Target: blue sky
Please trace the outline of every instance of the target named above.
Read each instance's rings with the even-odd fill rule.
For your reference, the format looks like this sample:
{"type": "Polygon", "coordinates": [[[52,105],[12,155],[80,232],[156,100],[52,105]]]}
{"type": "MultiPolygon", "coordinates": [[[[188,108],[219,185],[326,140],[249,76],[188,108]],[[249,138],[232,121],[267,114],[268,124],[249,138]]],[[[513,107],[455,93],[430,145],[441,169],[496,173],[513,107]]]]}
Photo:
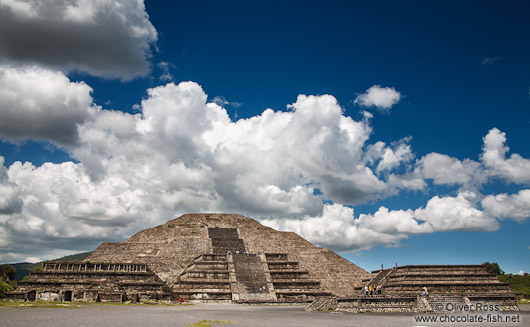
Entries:
{"type": "Polygon", "coordinates": [[[36,1],[0,1],[0,114],[0,154],[3,158],[0,175],[0,262],[45,259],[96,248],[102,241],[123,241],[140,229],[157,225],[186,212],[230,212],[244,214],[277,229],[292,230],[314,243],[332,248],[368,271],[395,264],[450,264],[496,262],[507,272],[530,271],[529,229],[530,203],[530,64],[527,44],[529,4],[522,2],[488,1],[405,2],[299,1],[135,1],[61,1],[45,6],[36,1]]]}

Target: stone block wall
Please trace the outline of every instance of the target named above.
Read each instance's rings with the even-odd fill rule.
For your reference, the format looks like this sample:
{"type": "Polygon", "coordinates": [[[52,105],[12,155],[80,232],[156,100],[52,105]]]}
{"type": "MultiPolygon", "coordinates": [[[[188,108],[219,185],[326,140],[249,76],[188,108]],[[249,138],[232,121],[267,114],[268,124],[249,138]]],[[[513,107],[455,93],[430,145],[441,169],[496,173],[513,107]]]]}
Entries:
{"type": "Polygon", "coordinates": [[[31,273],[28,278],[19,283],[19,292],[27,292],[26,300],[30,298],[30,292],[34,292],[34,299],[50,301],[82,301],[86,302],[97,301],[123,301],[132,296],[155,300],[169,297],[168,288],[145,264],[127,263],[55,262],[49,261],[43,263],[41,268],[31,273]]]}
{"type": "Polygon", "coordinates": [[[417,312],[417,306],[416,297],[397,297],[388,296],[384,297],[360,297],[338,298],[336,302],[336,311],[344,311],[357,313],[360,312],[417,312]]]}
{"type": "MultiPolygon", "coordinates": [[[[487,272],[483,266],[479,265],[420,265],[418,266],[405,266],[388,269],[383,272],[385,276],[383,281],[376,281],[383,286],[383,291],[387,294],[417,295],[422,293],[423,287],[427,287],[430,293],[446,293],[469,294],[494,293],[505,293],[510,294],[510,289],[507,284],[499,282],[496,276],[487,272]]],[[[373,284],[376,279],[380,277],[383,273],[379,273],[369,284],[373,284]]]]}

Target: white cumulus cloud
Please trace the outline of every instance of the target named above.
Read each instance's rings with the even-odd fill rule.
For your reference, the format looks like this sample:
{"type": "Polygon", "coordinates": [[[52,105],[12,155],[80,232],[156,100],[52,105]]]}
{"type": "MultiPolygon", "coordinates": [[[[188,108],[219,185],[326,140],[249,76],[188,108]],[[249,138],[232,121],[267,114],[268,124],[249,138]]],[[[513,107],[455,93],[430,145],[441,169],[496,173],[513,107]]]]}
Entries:
{"type": "Polygon", "coordinates": [[[36,67],[29,67],[19,68],[0,66],[0,111],[2,118],[0,122],[0,137],[10,140],[37,139],[44,139],[61,145],[68,144],[75,144],[78,140],[77,126],[90,117],[96,110],[92,103],[92,88],[82,82],[71,82],[63,73],[36,67]]]}
{"type": "Polygon", "coordinates": [[[483,183],[487,180],[487,176],[478,162],[472,160],[466,159],[462,161],[444,154],[434,153],[429,153],[417,161],[415,169],[416,174],[420,175],[423,179],[432,179],[435,184],[442,185],[453,185],[457,184],[466,185],[476,184],[479,185],[483,183]]]}
{"type": "Polygon", "coordinates": [[[397,91],[392,87],[382,87],[379,85],[374,85],[365,91],[365,93],[361,94],[356,98],[354,102],[364,107],[375,107],[382,111],[389,111],[394,104],[398,103],[401,98],[401,93],[397,91]]]}
{"type": "Polygon", "coordinates": [[[485,167],[487,168],[490,175],[499,177],[516,184],[526,184],[530,182],[530,160],[524,158],[520,155],[515,153],[506,159],[506,155],[509,150],[509,147],[505,145],[506,141],[506,134],[498,129],[493,127],[483,139],[484,143],[481,159],[485,167]]]}
{"type": "MultiPolygon", "coordinates": [[[[77,162],[47,163],[39,167],[18,162],[3,168],[5,181],[0,191],[2,211],[6,213],[0,225],[14,247],[37,247],[41,239],[61,240],[58,250],[63,251],[71,247],[74,239],[82,237],[86,242],[98,242],[102,239],[122,239],[137,230],[166,220],[179,213],[209,211],[242,213],[257,218],[318,216],[324,211],[323,198],[339,203],[360,203],[385,191],[386,180],[377,176],[367,164],[364,151],[372,129],[367,122],[358,122],[345,115],[334,97],[329,95],[315,96],[300,95],[288,112],[266,110],[260,115],[233,122],[224,108],[215,103],[208,103],[208,98],[201,86],[193,82],[171,83],[148,90],[148,95],[138,107],[139,113],[135,114],[91,108],[90,88],[85,84],[71,83],[62,73],[36,70],[38,79],[48,76],[52,86],[56,84],[62,86],[57,99],[66,99],[66,95],[77,90],[82,100],[63,110],[60,115],[67,117],[70,111],[83,113],[78,120],[69,120],[70,135],[63,138],[30,129],[20,131],[19,138],[46,139],[61,145],[76,136],[77,141],[68,143],[64,148],[77,162]],[[18,240],[36,240],[23,245],[18,240]]],[[[410,156],[410,148],[403,143],[398,143],[370,156],[386,172],[390,172],[410,156]]],[[[30,120],[33,113],[44,112],[40,122],[45,122],[44,113],[52,111],[46,102],[36,102],[26,110],[25,119],[30,120]]],[[[52,94],[50,102],[59,103],[52,94]]],[[[1,132],[7,135],[7,126],[1,132]]],[[[22,74],[16,69],[13,74],[22,74]]]]}
{"type": "Polygon", "coordinates": [[[157,39],[157,32],[149,20],[143,0],[67,0],[51,1],[29,0],[0,0],[0,62],[17,65],[35,64],[64,71],[71,71],[75,70],[98,76],[128,80],[148,73],[150,69],[150,47],[157,39]]]}
{"type": "Polygon", "coordinates": [[[339,204],[325,205],[321,214],[314,216],[306,216],[299,219],[279,218],[266,219],[262,222],[269,227],[285,230],[294,231],[308,240],[316,244],[344,251],[355,251],[367,249],[377,245],[392,245],[397,246],[403,240],[411,236],[426,233],[454,231],[492,231],[498,229],[498,223],[496,219],[486,213],[476,206],[475,202],[469,199],[473,194],[460,193],[455,197],[443,197],[435,196],[429,200],[424,208],[401,210],[391,210],[382,206],[373,214],[360,214],[356,219],[353,209],[339,204]]]}
{"type": "Polygon", "coordinates": [[[505,193],[494,195],[490,195],[484,198],[481,203],[486,212],[495,217],[503,219],[508,218],[518,221],[522,221],[530,218],[530,189],[524,189],[515,194],[509,195],[505,193]]]}
{"type": "Polygon", "coordinates": [[[473,231],[492,231],[498,229],[498,224],[497,220],[478,208],[473,201],[469,199],[476,196],[473,194],[460,193],[455,197],[443,197],[435,196],[428,201],[426,206],[415,210],[415,217],[429,223],[436,231],[464,230],[473,231]]]}
{"type": "Polygon", "coordinates": [[[346,115],[332,95],[300,95],[287,111],[265,110],[258,116],[232,121],[223,107],[211,101],[199,84],[193,82],[171,83],[149,89],[136,114],[102,109],[92,104],[89,87],[82,83],[72,83],[61,73],[20,69],[6,71],[24,81],[48,76],[51,86],[60,85],[56,93],[50,92],[50,101],[34,101],[21,110],[30,122],[33,114],[52,111],[52,103],[57,103],[61,117],[80,112],[80,118],[66,120],[62,128],[70,131],[69,137],[58,137],[50,132],[35,132],[31,129],[7,136],[8,127],[0,128],[1,135],[8,140],[27,138],[48,140],[63,147],[76,162],[48,163],[38,166],[28,163],[15,162],[6,167],[2,158],[0,168],[0,250],[6,260],[31,256],[43,258],[97,246],[101,241],[122,240],[140,229],[162,223],[175,216],[190,212],[235,212],[263,220],[272,227],[295,231],[312,242],[335,249],[353,251],[380,245],[396,245],[412,235],[453,230],[495,230],[498,226],[497,218],[522,219],[526,194],[481,200],[481,194],[461,191],[457,196],[434,196],[423,207],[392,210],[381,206],[375,213],[355,215],[350,205],[383,198],[407,190],[425,191],[430,179],[436,184],[461,186],[474,180],[486,181],[481,161],[461,160],[437,153],[428,154],[416,162],[408,138],[387,144],[383,142],[368,143],[373,130],[367,120],[357,121],[346,115]],[[74,94],[69,108],[59,106],[59,99],[67,99],[74,94]]]}

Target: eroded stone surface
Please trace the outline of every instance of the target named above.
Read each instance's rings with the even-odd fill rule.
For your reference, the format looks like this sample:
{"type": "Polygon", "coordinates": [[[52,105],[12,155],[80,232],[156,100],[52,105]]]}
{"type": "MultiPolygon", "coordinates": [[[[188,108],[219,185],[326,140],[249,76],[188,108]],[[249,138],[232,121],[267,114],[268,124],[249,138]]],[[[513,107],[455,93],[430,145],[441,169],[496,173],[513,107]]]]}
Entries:
{"type": "MultiPolygon", "coordinates": [[[[291,261],[296,263],[296,271],[302,271],[305,280],[320,283],[316,288],[321,292],[330,292],[339,296],[355,294],[355,288],[362,285],[362,279],[368,277],[369,273],[326,248],[316,247],[293,232],[280,232],[264,226],[252,219],[240,215],[224,214],[188,214],[169,221],[165,224],[138,232],[124,243],[104,243],[89,256],[88,260],[107,262],[135,262],[147,264],[160,278],[173,287],[179,284],[181,275],[196,258],[204,254],[246,252],[251,254],[268,253],[282,254],[291,261]]],[[[284,281],[287,275],[281,276],[282,269],[277,269],[279,264],[273,264],[273,278],[284,281]]],[[[308,288],[301,280],[299,285],[291,285],[283,284],[284,294],[288,294],[289,289],[308,288]]]]}

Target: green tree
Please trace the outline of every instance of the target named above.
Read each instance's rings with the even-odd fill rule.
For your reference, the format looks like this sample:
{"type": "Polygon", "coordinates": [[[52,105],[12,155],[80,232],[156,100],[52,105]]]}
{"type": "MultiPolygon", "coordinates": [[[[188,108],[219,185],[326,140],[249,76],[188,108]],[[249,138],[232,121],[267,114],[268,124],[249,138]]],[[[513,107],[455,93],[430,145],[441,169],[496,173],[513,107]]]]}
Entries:
{"type": "Polygon", "coordinates": [[[15,278],[16,269],[11,265],[7,264],[2,264],[4,265],[0,265],[0,276],[2,276],[6,278],[8,280],[14,280],[15,278]]]}
{"type": "Polygon", "coordinates": [[[522,275],[512,274],[499,275],[498,277],[499,281],[510,284],[512,291],[522,293],[525,299],[530,299],[530,276],[527,272],[522,275]]]}
{"type": "Polygon", "coordinates": [[[16,269],[10,265],[6,264],[2,265],[0,265],[0,298],[3,298],[5,293],[6,292],[15,290],[17,285],[15,279],[14,281],[16,269]]]}
{"type": "Polygon", "coordinates": [[[498,263],[492,262],[493,263],[486,262],[482,264],[485,268],[487,272],[497,275],[504,275],[504,271],[499,267],[498,263]]]}

